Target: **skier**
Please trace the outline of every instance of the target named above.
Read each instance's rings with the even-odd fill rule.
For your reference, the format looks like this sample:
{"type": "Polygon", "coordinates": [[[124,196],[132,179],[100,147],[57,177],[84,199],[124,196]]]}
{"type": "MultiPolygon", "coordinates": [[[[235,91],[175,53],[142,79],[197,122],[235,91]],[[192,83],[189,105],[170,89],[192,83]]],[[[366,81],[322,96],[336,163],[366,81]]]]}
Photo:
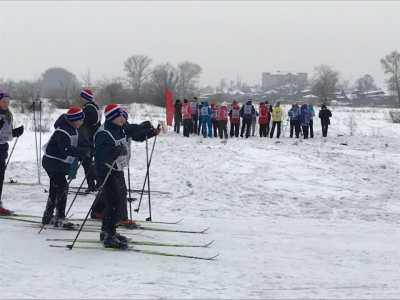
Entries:
{"type": "Polygon", "coordinates": [[[281,131],[281,126],[283,114],[282,108],[280,106],[280,102],[277,102],[273,108],[272,113],[272,127],[270,133],[270,138],[273,138],[275,127],[277,127],[277,137],[279,140],[281,131]]]}
{"type": "Polygon", "coordinates": [[[9,146],[8,142],[10,141],[15,137],[19,137],[23,134],[24,130],[23,126],[18,127],[13,129],[13,116],[9,108],[9,94],[2,90],[0,90],[0,215],[11,215],[12,211],[3,207],[2,202],[2,192],[5,172],[6,166],[6,160],[8,156],[8,152],[9,146]]]}
{"type": "Polygon", "coordinates": [[[219,108],[217,104],[213,103],[212,105],[211,103],[211,111],[212,109],[211,117],[213,132],[213,134],[215,138],[218,137],[218,116],[219,108]]]}
{"type": "Polygon", "coordinates": [[[308,139],[309,133],[309,128],[311,116],[311,114],[307,104],[303,104],[301,107],[300,112],[300,118],[303,135],[304,139],[308,139]]]}
{"type": "Polygon", "coordinates": [[[325,104],[324,103],[321,107],[321,109],[319,112],[319,117],[321,120],[322,133],[323,137],[327,137],[328,129],[329,124],[330,126],[330,119],[332,116],[332,115],[331,111],[327,108],[325,104]]]}
{"type": "Polygon", "coordinates": [[[42,225],[53,223],[55,226],[70,227],[74,224],[65,221],[65,210],[67,199],[68,189],[67,182],[65,177],[68,173],[70,166],[77,156],[84,159],[90,156],[90,148],[78,147],[78,141],[79,137],[78,128],[83,124],[84,114],[81,108],[72,105],[68,110],[66,114],[62,114],[57,120],[54,125],[55,130],[48,142],[44,147],[44,154],[42,160],[42,166],[46,171],[50,179],[50,185],[49,194],[45,210],[42,219],[42,225]],[[53,212],[56,207],[56,214],[53,219],[53,212]]]}
{"type": "Polygon", "coordinates": [[[261,102],[259,106],[259,120],[258,118],[259,124],[259,136],[262,137],[267,137],[268,133],[267,132],[267,125],[269,122],[269,114],[268,107],[265,102],[261,102]]]}
{"type": "Polygon", "coordinates": [[[190,131],[192,127],[192,109],[187,99],[184,99],[184,101],[182,105],[181,111],[183,122],[183,134],[185,137],[189,137],[190,131]]]}
{"type": "Polygon", "coordinates": [[[212,136],[212,131],[211,114],[212,112],[210,106],[209,106],[207,101],[205,101],[201,103],[200,113],[201,125],[201,126],[203,137],[206,138],[207,136],[207,128],[208,130],[208,137],[211,138],[212,136]]]}
{"type": "Polygon", "coordinates": [[[240,118],[240,107],[235,99],[232,103],[231,108],[229,112],[230,122],[231,126],[230,127],[230,137],[232,138],[233,136],[237,137],[239,136],[240,118]]]}
{"type": "Polygon", "coordinates": [[[253,115],[255,115],[255,109],[252,103],[252,100],[250,99],[249,98],[245,105],[242,106],[240,110],[240,115],[242,118],[242,125],[241,132],[240,136],[243,137],[243,135],[246,128],[246,137],[247,139],[250,135],[250,132],[253,115]]]}
{"type": "Polygon", "coordinates": [[[288,113],[288,115],[290,119],[290,138],[293,138],[293,130],[295,133],[296,138],[299,138],[300,132],[300,109],[298,105],[299,104],[293,104],[291,108],[288,113]]]}
{"type": "Polygon", "coordinates": [[[228,113],[228,109],[226,105],[221,105],[218,110],[217,120],[218,124],[218,130],[220,139],[224,138],[227,139],[228,137],[227,129],[228,113]]]}
{"type": "Polygon", "coordinates": [[[174,106],[174,131],[179,134],[180,133],[180,129],[182,120],[182,116],[181,111],[182,105],[180,100],[178,99],[177,99],[174,106]]]}
{"type": "MultiPolygon", "coordinates": [[[[130,124],[125,127],[126,121],[123,109],[117,104],[108,104],[105,108],[105,114],[106,120],[103,126],[100,127],[95,136],[95,164],[97,173],[104,185],[103,190],[103,197],[105,206],[102,226],[102,230],[100,234],[100,239],[105,247],[116,248],[127,248],[127,238],[117,233],[116,228],[117,223],[124,217],[123,215],[126,208],[121,207],[124,203],[126,207],[126,196],[127,192],[124,175],[124,168],[127,166],[129,157],[128,150],[128,142],[126,133],[133,138],[137,132],[138,126],[142,125],[130,124]],[[107,179],[107,174],[110,174],[107,179]]],[[[149,138],[159,133],[155,130],[149,128],[146,133],[145,137],[149,138]]]]}
{"type": "Polygon", "coordinates": [[[313,138],[314,137],[313,124],[313,119],[315,116],[315,112],[314,108],[312,104],[309,104],[308,106],[310,113],[310,122],[309,126],[310,134],[310,138],[313,138]]]}
{"type": "Polygon", "coordinates": [[[268,118],[267,118],[268,120],[266,126],[266,131],[268,137],[269,135],[270,130],[271,118],[272,107],[271,104],[270,106],[268,101],[265,101],[265,103],[268,109],[268,118]]]}
{"type": "Polygon", "coordinates": [[[194,97],[192,102],[189,104],[191,104],[192,114],[192,121],[193,125],[191,133],[193,133],[199,135],[199,131],[200,132],[198,127],[199,127],[198,121],[199,117],[199,105],[197,97],[194,97]]]}
{"type": "MultiPolygon", "coordinates": [[[[82,89],[80,93],[80,101],[84,115],[83,124],[79,128],[79,144],[90,148],[90,156],[86,157],[82,160],[82,164],[86,176],[86,180],[88,185],[86,192],[92,192],[96,190],[96,176],[93,159],[94,154],[94,150],[93,137],[97,130],[100,126],[101,118],[101,111],[98,105],[94,100],[93,92],[89,89],[82,89]]],[[[77,166],[77,159],[74,164],[71,166],[73,170],[69,173],[70,177],[74,178],[76,174],[78,165],[77,166]]]]}

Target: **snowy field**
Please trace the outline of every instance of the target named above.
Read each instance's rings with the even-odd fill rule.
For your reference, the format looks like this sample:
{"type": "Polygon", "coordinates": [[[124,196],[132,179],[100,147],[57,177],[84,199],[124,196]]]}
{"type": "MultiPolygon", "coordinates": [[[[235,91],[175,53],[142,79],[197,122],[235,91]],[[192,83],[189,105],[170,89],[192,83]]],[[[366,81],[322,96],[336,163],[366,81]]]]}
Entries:
{"type": "MultiPolygon", "coordinates": [[[[169,132],[158,137],[151,169],[151,188],[171,194],[152,194],[153,221],[185,219],[180,225],[162,225],[169,228],[194,229],[211,228],[207,234],[184,234],[147,231],[134,231],[131,236],[140,240],[197,243],[215,240],[215,244],[208,248],[195,249],[158,247],[158,250],[200,255],[221,254],[216,261],[201,261],[124,252],[77,249],[72,251],[50,247],[47,238],[73,238],[74,232],[46,230],[39,235],[37,229],[16,221],[0,220],[0,298],[277,298],[398,298],[400,294],[400,230],[399,226],[400,208],[399,197],[400,125],[391,123],[387,109],[367,108],[332,108],[333,118],[327,139],[322,138],[318,118],[314,119],[316,137],[305,141],[288,138],[288,127],[280,140],[255,137],[247,139],[231,139],[225,144],[218,139],[205,139],[196,136],[188,139],[169,132]]],[[[47,176],[42,169],[42,185],[4,185],[4,205],[19,213],[42,214],[46,200],[47,176]]],[[[6,181],[12,178],[21,182],[37,182],[34,133],[29,130],[20,138],[6,174],[6,181]]],[[[131,164],[133,188],[141,189],[145,173],[145,143],[134,143],[131,164]]],[[[134,121],[152,120],[155,124],[163,118],[161,109],[136,105],[130,110],[134,121]]],[[[94,196],[79,196],[73,211],[74,217],[84,217],[94,196]]],[[[15,115],[16,125],[23,123],[30,128],[31,116],[15,115]]],[[[137,219],[148,217],[147,197],[137,219]]],[[[80,169],[79,177],[70,185],[78,186],[83,177],[80,169]]],[[[82,237],[98,238],[97,233],[84,233],[82,237]]],[[[52,121],[56,118],[56,113],[44,115],[52,121]]],[[[156,247],[136,246],[141,249],[153,249],[156,247]]],[[[44,134],[43,143],[47,141],[49,134],[44,134]]]]}

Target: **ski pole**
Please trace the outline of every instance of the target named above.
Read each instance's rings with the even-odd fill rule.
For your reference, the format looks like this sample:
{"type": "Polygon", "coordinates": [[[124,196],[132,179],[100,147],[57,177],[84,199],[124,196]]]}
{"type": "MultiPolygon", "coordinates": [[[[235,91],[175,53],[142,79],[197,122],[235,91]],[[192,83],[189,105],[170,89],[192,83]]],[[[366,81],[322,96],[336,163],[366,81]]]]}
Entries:
{"type": "Polygon", "coordinates": [[[35,139],[35,148],[36,158],[37,170],[38,182],[40,185],[40,178],[39,161],[39,154],[38,147],[37,130],[36,112],[36,100],[33,100],[33,119],[34,123],[35,139]]]}
{"type": "Polygon", "coordinates": [[[147,172],[148,176],[147,176],[148,194],[148,199],[149,213],[149,217],[145,219],[147,220],[145,221],[152,221],[151,212],[151,205],[150,188],[150,172],[149,167],[150,167],[149,163],[148,150],[148,139],[146,139],[146,152],[147,168],[147,172]]]}
{"type": "Polygon", "coordinates": [[[100,187],[98,192],[91,206],[88,211],[86,216],[80,227],[79,231],[78,231],[76,236],[72,244],[66,246],[71,250],[72,250],[84,226],[93,208],[97,202],[100,196],[103,191],[104,187],[108,180],[108,179],[112,172],[117,159],[115,159],[111,165],[106,164],[106,165],[109,169],[108,173],[107,173],[105,178],[101,186],[100,187]]]}
{"type": "Polygon", "coordinates": [[[6,170],[10,160],[15,148],[19,138],[18,136],[15,141],[9,156],[5,166],[5,170],[6,170]]]}
{"type": "Polygon", "coordinates": [[[132,206],[131,189],[130,172],[130,167],[128,164],[128,172],[127,170],[128,174],[128,198],[130,213],[130,220],[132,220],[132,206]]]}
{"type": "Polygon", "coordinates": [[[140,192],[141,193],[139,202],[138,206],[135,210],[135,212],[139,213],[141,202],[143,197],[144,191],[148,177],[149,174],[148,173],[149,167],[151,163],[154,150],[156,141],[157,140],[157,136],[155,136],[154,142],[153,142],[151,154],[150,153],[150,158],[147,163],[147,171],[146,173],[144,182],[142,188],[140,192]]]}
{"type": "MultiPolygon", "coordinates": [[[[74,197],[66,213],[66,216],[68,216],[71,209],[81,189],[83,185],[87,178],[86,173],[79,187],[76,192],[74,197]]],[[[69,185],[72,180],[71,178],[70,181],[68,183],[67,187],[69,187],[69,185]]]]}
{"type": "MultiPolygon", "coordinates": [[[[39,99],[39,149],[38,154],[39,152],[39,159],[40,157],[41,150],[42,144],[42,102],[40,98],[39,99]]],[[[41,166],[39,162],[38,167],[39,173],[38,171],[39,177],[39,185],[41,182],[41,175],[40,177],[41,166]]]]}

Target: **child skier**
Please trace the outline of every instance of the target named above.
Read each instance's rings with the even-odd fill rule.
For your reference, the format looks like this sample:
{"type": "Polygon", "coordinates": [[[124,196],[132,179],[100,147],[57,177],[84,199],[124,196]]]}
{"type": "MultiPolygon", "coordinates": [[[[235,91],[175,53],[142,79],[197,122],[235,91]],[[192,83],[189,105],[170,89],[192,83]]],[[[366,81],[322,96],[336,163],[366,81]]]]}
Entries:
{"type": "Polygon", "coordinates": [[[42,219],[42,224],[45,225],[52,222],[56,227],[60,226],[67,227],[73,226],[73,224],[65,221],[65,210],[68,191],[68,187],[66,177],[71,165],[77,157],[84,159],[90,155],[90,148],[78,148],[78,141],[79,137],[78,128],[82,125],[84,117],[84,113],[79,107],[71,106],[66,113],[61,115],[54,124],[55,130],[48,142],[44,147],[44,153],[42,161],[42,166],[46,171],[50,179],[50,184],[49,195],[44,213],[42,219]],[[56,214],[53,220],[53,212],[56,207],[56,214]]]}
{"type": "Polygon", "coordinates": [[[127,192],[124,175],[124,168],[129,164],[128,141],[127,136],[133,139],[141,137],[149,138],[159,133],[159,131],[149,126],[149,121],[141,125],[132,124],[126,125],[126,119],[127,115],[118,104],[108,104],[105,108],[105,116],[106,120],[103,126],[100,127],[95,136],[95,160],[96,170],[100,180],[104,185],[102,192],[105,206],[102,227],[102,231],[100,235],[100,239],[106,247],[123,249],[127,247],[127,239],[116,232],[116,225],[122,219],[126,213],[126,196],[127,192]],[[125,208],[120,206],[125,205],[125,208]]]}
{"type": "Polygon", "coordinates": [[[8,156],[8,152],[9,146],[8,142],[12,140],[14,137],[18,137],[22,135],[24,131],[24,127],[22,126],[13,129],[13,116],[9,108],[9,95],[4,91],[0,90],[0,215],[10,215],[13,213],[11,211],[3,207],[2,202],[2,192],[5,172],[6,166],[6,160],[8,156]]]}
{"type": "Polygon", "coordinates": [[[268,106],[263,102],[261,102],[259,106],[259,127],[260,125],[259,132],[259,136],[262,137],[267,137],[268,133],[267,132],[267,125],[269,122],[268,106]]]}
{"type": "Polygon", "coordinates": [[[226,105],[221,105],[218,110],[217,114],[218,130],[220,139],[224,138],[227,139],[228,137],[227,127],[228,115],[228,109],[226,105]]]}
{"type": "Polygon", "coordinates": [[[193,127],[192,122],[192,109],[187,99],[184,99],[184,101],[182,105],[181,111],[183,122],[183,133],[184,137],[189,137],[190,132],[192,127],[193,127]]]}
{"type": "Polygon", "coordinates": [[[94,151],[93,140],[94,135],[100,126],[101,118],[101,112],[99,106],[95,103],[93,93],[90,89],[83,89],[80,93],[80,102],[82,105],[82,109],[85,117],[84,118],[82,126],[79,129],[79,138],[82,139],[79,144],[86,144],[91,150],[89,156],[83,159],[82,163],[85,173],[88,186],[87,192],[92,192],[96,190],[96,177],[93,160],[94,151]]]}

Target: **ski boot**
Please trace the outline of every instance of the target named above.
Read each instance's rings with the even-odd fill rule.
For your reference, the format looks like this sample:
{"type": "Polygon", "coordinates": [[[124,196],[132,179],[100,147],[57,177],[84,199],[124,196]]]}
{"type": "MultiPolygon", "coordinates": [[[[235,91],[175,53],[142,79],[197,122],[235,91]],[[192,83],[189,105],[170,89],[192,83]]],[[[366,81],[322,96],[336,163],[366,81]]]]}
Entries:
{"type": "Polygon", "coordinates": [[[91,219],[102,220],[104,216],[104,214],[102,213],[92,211],[90,215],[90,217],[91,219]]]}
{"type": "Polygon", "coordinates": [[[14,214],[12,211],[5,208],[1,206],[0,207],[0,215],[3,216],[10,216],[14,214]]]}
{"type": "Polygon", "coordinates": [[[64,219],[66,218],[55,218],[54,221],[54,227],[58,228],[62,228],[67,230],[71,230],[75,229],[75,224],[66,220],[64,219]]]}
{"type": "Polygon", "coordinates": [[[117,238],[117,234],[111,235],[110,235],[106,233],[104,235],[103,244],[105,248],[123,249],[123,250],[128,248],[128,243],[126,242],[124,242],[117,238]]]}
{"type": "MultiPolygon", "coordinates": [[[[126,237],[118,233],[116,233],[115,236],[118,240],[124,243],[128,243],[129,242],[129,238],[126,237]]],[[[101,231],[100,234],[100,240],[101,242],[105,240],[104,239],[106,235],[107,234],[103,231],[101,231]]]]}

